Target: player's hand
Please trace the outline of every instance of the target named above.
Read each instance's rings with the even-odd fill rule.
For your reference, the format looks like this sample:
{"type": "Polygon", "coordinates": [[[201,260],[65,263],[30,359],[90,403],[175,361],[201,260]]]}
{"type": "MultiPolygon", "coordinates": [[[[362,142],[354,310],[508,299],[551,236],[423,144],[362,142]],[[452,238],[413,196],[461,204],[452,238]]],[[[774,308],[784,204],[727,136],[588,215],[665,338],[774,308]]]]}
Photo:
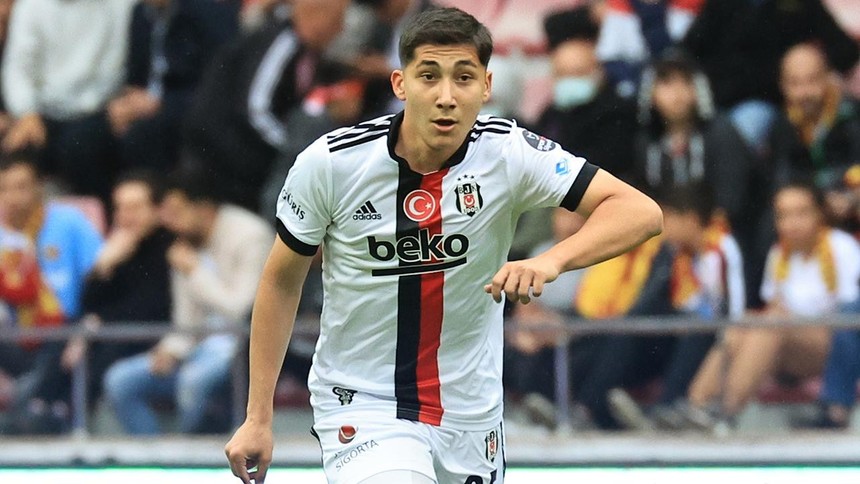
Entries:
{"type": "Polygon", "coordinates": [[[491,283],[484,286],[485,292],[492,295],[495,302],[502,302],[502,291],[510,301],[518,301],[523,304],[529,304],[531,296],[538,297],[542,294],[544,284],[554,281],[558,276],[561,269],[546,256],[539,256],[533,258],[506,263],[494,276],[491,283]]]}
{"type": "Polygon", "coordinates": [[[261,424],[245,421],[234,434],[225,447],[225,453],[229,461],[232,473],[245,484],[250,484],[252,479],[256,484],[263,484],[272,459],[273,441],[272,430],[270,425],[261,424]]]}

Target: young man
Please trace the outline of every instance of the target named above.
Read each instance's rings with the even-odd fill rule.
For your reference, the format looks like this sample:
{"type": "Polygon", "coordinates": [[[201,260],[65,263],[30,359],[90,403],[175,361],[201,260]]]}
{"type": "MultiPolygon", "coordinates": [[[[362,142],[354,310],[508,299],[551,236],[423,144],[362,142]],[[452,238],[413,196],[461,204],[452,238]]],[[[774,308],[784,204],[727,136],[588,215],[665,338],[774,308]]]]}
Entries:
{"type": "Polygon", "coordinates": [[[279,234],[264,270],[252,317],[250,397],[247,418],[225,449],[233,471],[244,483],[263,482],[272,456],[272,400],[275,383],[290,335],[300,289],[313,255],[323,241],[325,302],[320,335],[309,380],[315,414],[314,433],[319,437],[327,479],[339,483],[486,483],[503,481],[504,454],[502,428],[502,301],[505,297],[526,303],[562,272],[610,258],[660,232],[662,223],[659,207],[644,195],[545,138],[519,128],[511,121],[477,114],[490,95],[492,75],[485,70],[493,47],[488,30],[469,14],[450,8],[423,12],[405,26],[400,43],[401,68],[390,75],[394,94],[404,102],[404,111],[323,136],[301,154],[286,180],[278,210],[279,234]],[[553,205],[574,209],[588,219],[579,232],[535,258],[504,263],[518,216],[527,209],[553,205]]]}

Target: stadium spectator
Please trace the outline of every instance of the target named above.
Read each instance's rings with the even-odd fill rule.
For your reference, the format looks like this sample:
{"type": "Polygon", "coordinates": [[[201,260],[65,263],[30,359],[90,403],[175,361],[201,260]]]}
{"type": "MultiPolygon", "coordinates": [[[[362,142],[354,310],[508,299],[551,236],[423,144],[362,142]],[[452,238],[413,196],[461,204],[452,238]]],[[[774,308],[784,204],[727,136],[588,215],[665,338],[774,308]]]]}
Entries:
{"type": "MultiPolygon", "coordinates": [[[[14,0],[0,0],[0,59],[2,59],[4,50],[5,50],[8,37],[8,32],[9,20],[14,0]]],[[[2,87],[3,77],[0,75],[0,139],[2,139],[12,124],[12,119],[7,110],[7,104],[4,97],[5,90],[2,87]]]]}
{"type": "MultiPolygon", "coordinates": [[[[182,172],[172,176],[161,206],[161,217],[165,227],[176,233],[179,239],[168,249],[167,258],[172,271],[173,324],[177,331],[166,336],[149,352],[118,361],[109,368],[104,379],[104,392],[124,429],[131,434],[159,434],[162,430],[153,405],[158,400],[175,401],[178,413],[178,431],[185,433],[201,433],[227,429],[207,425],[207,417],[212,405],[227,388],[241,339],[233,330],[245,324],[249,316],[258,280],[275,233],[264,220],[241,208],[219,202],[215,188],[200,173],[182,172]]],[[[228,424],[229,418],[222,418],[219,424],[228,424]]]]}
{"type": "MultiPolygon", "coordinates": [[[[133,171],[121,176],[113,190],[113,223],[104,245],[84,286],[83,299],[84,324],[91,330],[100,326],[126,322],[163,324],[169,320],[171,307],[170,276],[167,253],[173,237],[161,226],[158,211],[162,188],[160,182],[154,174],[144,171],[133,171]]],[[[83,358],[88,358],[88,402],[94,405],[100,393],[102,377],[107,369],[114,361],[145,351],[151,344],[144,342],[96,342],[90,345],[80,338],[75,338],[65,351],[62,360],[63,368],[69,371],[80,364],[83,358]]]]}
{"type": "Polygon", "coordinates": [[[128,167],[145,167],[168,171],[175,166],[179,149],[181,121],[190,104],[195,89],[205,68],[219,47],[236,35],[238,29],[239,0],[143,0],[134,7],[129,32],[129,51],[123,92],[108,104],[108,116],[113,134],[117,137],[122,164],[128,167]]]}
{"type": "Polygon", "coordinates": [[[603,14],[596,48],[598,57],[602,63],[609,79],[622,97],[630,97],[635,95],[641,72],[650,59],[660,59],[665,51],[673,46],[683,38],[693,21],[704,0],[609,0],[603,14]]]}
{"type": "MultiPolygon", "coordinates": [[[[688,297],[681,309],[703,320],[738,319],[745,311],[745,295],[743,259],[737,243],[715,210],[709,191],[700,185],[688,185],[666,193],[661,204],[664,215],[664,237],[677,251],[675,270],[693,274],[688,280],[694,284],[694,297],[688,297]]],[[[616,419],[628,428],[643,430],[656,428],[677,429],[686,426],[685,416],[686,397],[689,385],[715,340],[712,333],[693,333],[678,336],[671,350],[654,406],[643,413],[636,401],[622,388],[612,389],[609,398],[616,419]]]]}
{"type": "MultiPolygon", "coordinates": [[[[579,8],[549,15],[544,22],[544,29],[548,40],[553,76],[553,103],[541,113],[534,130],[570,148],[577,155],[621,178],[625,178],[632,168],[632,136],[636,123],[634,106],[619,98],[605,81],[605,77],[595,52],[595,43],[598,30],[587,8],[579,8]]],[[[552,237],[549,212],[542,210],[525,214],[520,220],[512,250],[516,255],[527,252],[537,244],[552,237]]]]}
{"type": "Polygon", "coordinates": [[[108,101],[117,93],[123,82],[123,68],[127,59],[128,29],[134,0],[108,0],[97,2],[54,0],[20,0],[15,3],[8,28],[9,33],[2,64],[2,90],[8,111],[16,120],[1,142],[4,152],[12,152],[29,147],[43,149],[41,166],[45,173],[59,176],[75,193],[96,194],[107,200],[116,166],[111,132],[105,110],[108,101]]]}
{"type": "Polygon", "coordinates": [[[772,327],[728,328],[722,338],[722,342],[710,352],[695,378],[689,392],[688,420],[701,427],[714,427],[722,418],[729,425],[744,408],[767,376],[774,376],[788,382],[821,374],[828,353],[832,331],[827,327],[785,327],[785,319],[793,317],[822,317],[834,313],[843,305],[855,303],[858,298],[860,274],[860,246],[850,235],[826,226],[823,198],[813,184],[793,182],[780,189],[774,199],[776,226],[778,241],[769,254],[761,294],[767,305],[763,315],[773,320],[772,327]],[[718,409],[711,408],[713,403],[718,403],[718,409]]]}
{"type": "MultiPolygon", "coordinates": [[[[40,293],[45,292],[46,288],[40,274],[35,250],[30,240],[22,234],[0,226],[0,316],[0,327],[5,332],[14,328],[25,329],[36,327],[51,327],[64,322],[43,303],[51,298],[40,298],[40,293]]],[[[34,341],[0,342],[0,374],[5,384],[4,401],[9,402],[14,398],[14,379],[32,369],[36,357],[39,353],[39,343],[34,341]]],[[[9,430],[9,423],[2,421],[0,425],[0,429],[9,430]]],[[[19,415],[11,415],[13,420],[19,415]]]]}
{"type": "Polygon", "coordinates": [[[281,22],[289,16],[289,8],[287,4],[284,0],[243,0],[240,12],[240,27],[243,33],[250,33],[262,28],[281,22]]]}
{"type": "MultiPolygon", "coordinates": [[[[4,155],[0,168],[0,209],[4,214],[6,224],[14,230],[23,233],[34,245],[41,277],[44,282],[37,305],[38,317],[53,324],[69,324],[79,319],[83,286],[102,248],[102,237],[85,216],[75,208],[64,204],[45,200],[43,194],[43,181],[34,158],[25,153],[4,155]]],[[[17,393],[13,408],[16,417],[11,420],[13,427],[8,432],[56,431],[61,429],[67,416],[68,376],[60,367],[60,360],[65,344],[61,342],[46,342],[41,344],[32,367],[17,382],[17,393]]]]}
{"type": "Polygon", "coordinates": [[[769,135],[777,110],[775,106],[779,103],[779,64],[783,55],[791,46],[804,41],[819,41],[834,69],[844,73],[854,67],[860,54],[857,43],[841,29],[820,0],[707,0],[683,41],[683,46],[700,62],[711,81],[718,109],[726,110],[746,143],[757,152],[766,154],[769,135]]]}
{"type": "Polygon", "coordinates": [[[638,102],[640,127],[634,142],[634,165],[633,178],[639,186],[651,193],[668,193],[673,188],[699,184],[715,197],[714,202],[728,221],[745,257],[745,279],[756,285],[748,289],[748,301],[755,301],[765,257],[771,243],[770,200],[775,174],[757,161],[727,117],[715,112],[708,80],[687,56],[676,50],[668,52],[644,72],[638,102]]]}
{"type": "MultiPolygon", "coordinates": [[[[551,427],[555,425],[555,415],[549,400],[554,397],[552,356],[551,349],[555,344],[557,334],[552,328],[561,324],[563,314],[572,315],[595,321],[626,316],[652,316],[673,314],[691,304],[696,294],[688,290],[693,283],[691,270],[679,271],[675,250],[660,238],[651,240],[627,253],[583,271],[576,282],[568,281],[570,307],[562,312],[557,312],[537,300],[538,307],[529,309],[516,307],[515,312],[523,317],[521,331],[517,331],[510,340],[512,347],[507,356],[509,386],[513,392],[525,395],[522,402],[529,416],[535,421],[551,427]]],[[[667,362],[674,339],[670,336],[594,335],[574,338],[568,350],[571,356],[569,372],[573,399],[584,412],[577,412],[577,426],[589,427],[593,425],[603,429],[619,429],[621,425],[612,414],[608,399],[610,390],[619,386],[637,386],[650,381],[661,373],[667,362]]],[[[568,217],[567,226],[573,231],[577,222],[568,217]]]]}
{"type": "Polygon", "coordinates": [[[213,175],[213,182],[224,200],[257,211],[259,193],[279,152],[288,141],[291,128],[284,123],[290,111],[298,106],[314,84],[317,66],[321,53],[340,31],[348,0],[293,0],[291,20],[265,28],[226,46],[218,53],[203,78],[189,112],[185,128],[188,163],[200,166],[213,175]]]}
{"type": "Polygon", "coordinates": [[[368,100],[370,104],[378,103],[381,113],[394,113],[403,109],[403,103],[394,97],[389,80],[391,72],[400,67],[399,52],[399,39],[403,28],[409,20],[421,12],[434,7],[432,0],[357,0],[356,4],[370,6],[374,12],[377,21],[370,27],[371,33],[366,52],[362,53],[352,60],[352,66],[369,81],[368,100]]]}
{"type": "Polygon", "coordinates": [[[860,103],[844,92],[837,75],[829,66],[825,53],[814,44],[804,43],[790,48],[782,59],[780,84],[785,101],[782,112],[776,123],[775,133],[783,144],[798,139],[803,151],[801,156],[792,157],[794,174],[814,178],[819,189],[825,191],[831,216],[842,222],[851,218],[853,198],[844,188],[844,176],[849,167],[860,161],[860,103]]]}

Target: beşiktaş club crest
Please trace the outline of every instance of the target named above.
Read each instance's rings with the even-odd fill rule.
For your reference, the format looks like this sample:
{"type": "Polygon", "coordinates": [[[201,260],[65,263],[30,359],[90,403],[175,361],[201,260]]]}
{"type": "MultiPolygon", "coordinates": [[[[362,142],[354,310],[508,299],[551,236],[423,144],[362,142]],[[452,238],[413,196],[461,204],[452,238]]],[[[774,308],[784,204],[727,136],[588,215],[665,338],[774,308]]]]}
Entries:
{"type": "Polygon", "coordinates": [[[486,448],[486,458],[493,463],[498,450],[498,432],[494,429],[489,432],[485,438],[486,448]]]}
{"type": "Polygon", "coordinates": [[[480,191],[480,187],[475,180],[475,176],[462,176],[457,179],[457,185],[455,189],[455,201],[457,209],[462,213],[470,217],[474,216],[481,208],[483,204],[483,200],[480,191]]]}

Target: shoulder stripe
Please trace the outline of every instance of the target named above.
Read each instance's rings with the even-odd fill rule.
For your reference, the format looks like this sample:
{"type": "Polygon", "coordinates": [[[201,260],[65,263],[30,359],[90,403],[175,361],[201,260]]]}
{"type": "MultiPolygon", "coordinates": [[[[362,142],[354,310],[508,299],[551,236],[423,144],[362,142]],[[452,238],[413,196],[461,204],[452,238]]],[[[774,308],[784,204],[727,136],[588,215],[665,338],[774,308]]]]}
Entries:
{"type": "Polygon", "coordinates": [[[349,139],[367,132],[379,129],[386,129],[390,127],[392,116],[387,116],[382,118],[378,118],[374,120],[363,122],[354,126],[340,130],[334,133],[329,134],[328,139],[329,143],[336,143],[344,139],[349,139]]]}
{"type": "Polygon", "coordinates": [[[486,128],[482,129],[473,129],[469,136],[473,140],[478,138],[481,134],[486,133],[504,134],[508,134],[512,131],[510,130],[491,128],[486,128]]]}
{"type": "Polygon", "coordinates": [[[502,118],[491,117],[485,121],[480,120],[480,119],[475,122],[476,126],[480,127],[492,125],[495,125],[504,127],[513,128],[513,122],[509,120],[502,118]]]}
{"type": "Polygon", "coordinates": [[[377,139],[383,137],[387,136],[389,130],[385,130],[373,132],[367,135],[351,141],[345,142],[333,147],[331,145],[328,150],[332,153],[366,143],[377,139]]]}
{"type": "Polygon", "coordinates": [[[361,130],[351,130],[336,137],[327,140],[330,147],[336,147],[337,144],[355,138],[361,137],[368,134],[377,133],[381,131],[387,131],[390,126],[380,126],[361,130]]]}

